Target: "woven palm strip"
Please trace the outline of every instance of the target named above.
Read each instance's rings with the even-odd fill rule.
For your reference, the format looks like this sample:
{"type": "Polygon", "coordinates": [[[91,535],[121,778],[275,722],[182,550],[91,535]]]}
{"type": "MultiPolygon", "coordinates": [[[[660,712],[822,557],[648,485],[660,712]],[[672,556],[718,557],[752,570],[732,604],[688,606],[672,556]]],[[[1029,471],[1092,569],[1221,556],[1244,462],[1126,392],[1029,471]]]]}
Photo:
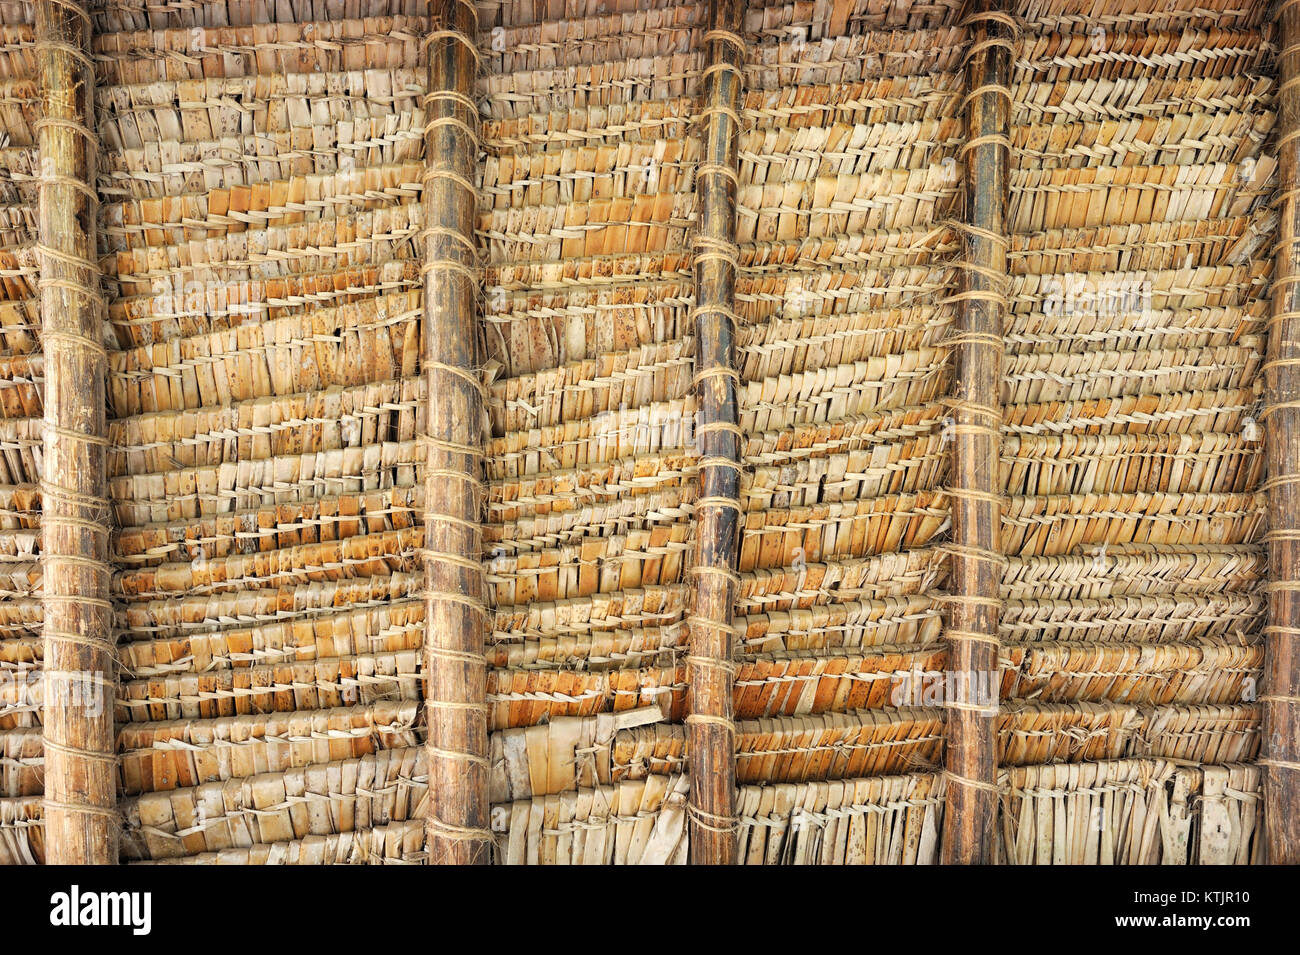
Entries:
{"type": "Polygon", "coordinates": [[[1013,768],[1002,773],[1001,859],[1012,864],[1244,864],[1261,862],[1259,771],[1255,766],[1237,764],[1193,767],[1160,759],[1130,760],[1013,768]]]}
{"type": "Polygon", "coordinates": [[[122,793],[132,795],[196,786],[202,783],[285,771],[290,768],[367,756],[381,750],[415,746],[424,731],[416,726],[419,707],[418,701],[382,701],[369,705],[303,711],[125,725],[119,735],[119,767],[122,793]]]}
{"type": "Polygon", "coordinates": [[[263,843],[294,841],[309,836],[354,831],[422,817],[427,785],[424,757],[420,747],[381,751],[354,759],[291,768],[282,772],[202,784],[192,788],[146,794],[123,802],[122,809],[126,824],[123,840],[124,859],[167,858],[263,843]]]}
{"type": "MultiPolygon", "coordinates": [[[[958,177],[953,144],[960,134],[955,73],[961,48],[956,6],[835,2],[807,11],[788,4],[751,4],[744,24],[750,45],[741,115],[737,365],[740,375],[740,425],[746,436],[738,616],[740,664],[735,701],[741,744],[738,779],[759,781],[768,763],[785,755],[743,755],[754,746],[795,749],[794,729],[770,729],[772,719],[818,713],[830,737],[860,740],[866,748],[848,772],[902,771],[913,748],[935,756],[936,716],[887,709],[895,670],[941,668],[939,593],[943,556],[927,549],[946,525],[946,349],[941,346],[953,314],[945,303],[954,238],[944,222],[956,198],[958,177]]],[[[815,778],[824,771],[815,752],[787,759],[811,761],[790,778],[815,778]]]]}
{"type": "MultiPolygon", "coordinates": [[[[407,829],[420,823],[399,817],[419,814],[424,795],[422,752],[410,749],[363,759],[179,792],[166,799],[143,799],[128,803],[129,853],[157,861],[180,861],[194,844],[208,847],[201,852],[191,852],[186,862],[297,863],[421,861],[419,840],[411,842],[407,829]]],[[[492,817],[503,862],[553,865],[557,857],[576,864],[647,864],[684,861],[686,844],[683,823],[685,777],[649,776],[645,778],[498,805],[492,817]]]]}
{"type": "Polygon", "coordinates": [[[688,855],[685,815],[688,786],[687,776],[651,775],[642,780],[628,780],[609,785],[518,801],[493,808],[493,824],[499,861],[510,865],[595,864],[685,864],[688,855]]]}
{"type": "Polygon", "coordinates": [[[424,848],[424,824],[422,818],[335,834],[307,837],[294,841],[257,844],[186,856],[156,860],[160,864],[235,865],[384,865],[423,864],[427,858],[424,848]]]}
{"type": "Polygon", "coordinates": [[[34,124],[40,116],[30,7],[6,3],[0,10],[0,863],[31,863],[44,859],[39,800],[43,790],[43,752],[41,738],[41,643],[40,498],[44,366],[41,353],[36,242],[36,179],[40,171],[34,124]]]}
{"type": "Polygon", "coordinates": [[[27,865],[44,864],[44,829],[42,823],[42,801],[39,795],[14,798],[0,798],[0,865],[27,865]]]}
{"type": "MultiPolygon", "coordinates": [[[[1258,753],[1260,717],[1258,704],[1141,706],[1107,703],[1014,703],[1006,705],[998,719],[999,759],[1005,765],[1090,761],[1142,756],[1215,763],[1252,760],[1258,753]]],[[[783,783],[886,775],[939,765],[943,738],[943,686],[935,682],[926,686],[936,693],[916,695],[924,705],[748,720],[738,722],[737,771],[741,783],[783,783]]],[[[587,717],[560,717],[545,724],[502,731],[493,737],[492,801],[496,803],[680,770],[687,760],[686,736],[680,726],[664,723],[661,711],[654,706],[587,717]]],[[[904,691],[897,702],[915,703],[904,691]]]]}
{"type": "Polygon", "coordinates": [[[999,717],[999,761],[1003,766],[1112,759],[1134,756],[1152,756],[1196,762],[1221,763],[1252,760],[1259,750],[1260,716],[1258,704],[1136,705],[1092,702],[1066,703],[1014,702],[1005,703],[999,717]]]}
{"type": "MultiPolygon", "coordinates": [[[[1213,765],[1254,759],[1258,750],[1257,696],[1262,664],[1264,510],[1260,373],[1270,277],[1272,161],[1260,151],[1274,124],[1271,34],[1258,5],[1072,1],[1060,5],[1023,0],[1014,6],[1024,31],[1013,76],[1010,230],[1011,308],[1006,334],[1002,468],[1004,503],[1003,718],[1026,720],[1002,746],[1003,764],[1154,755],[1213,765]],[[1066,727],[1065,707],[1095,714],[1066,727]]],[[[1016,861],[1130,862],[1188,858],[1186,787],[1176,812],[1161,787],[1146,791],[1155,765],[1172,781],[1173,763],[1130,761],[1010,769],[1016,786],[1084,792],[1054,801],[1013,797],[1003,853],[1016,861]],[[1117,787],[1104,832],[1090,827],[1090,790],[1117,787]]]]}
{"type": "MultiPolygon", "coordinates": [[[[562,717],[547,724],[503,731],[494,738],[492,799],[497,802],[563,791],[590,785],[677,771],[686,763],[686,737],[682,727],[665,723],[656,707],[586,718],[562,717]]],[[[941,740],[942,719],[939,710],[914,708],[906,710],[859,710],[818,716],[738,721],[738,777],[743,782],[782,782],[896,772],[918,763],[932,763],[941,740]]]]}
{"type": "MultiPolygon", "coordinates": [[[[576,4],[563,9],[525,2],[505,5],[480,19],[480,94],[484,107],[479,227],[485,267],[482,306],[488,355],[488,487],[484,543],[495,621],[488,643],[491,746],[496,754],[517,735],[579,725],[594,733],[645,710],[680,721],[685,714],[686,580],[697,458],[693,438],[690,240],[698,143],[689,124],[701,63],[702,8],[695,4],[576,4]]],[[[562,801],[494,808],[500,862],[552,861],[557,850],[569,861],[638,861],[642,850],[607,843],[588,788],[611,782],[589,774],[562,801]],[[496,823],[501,812],[514,815],[507,834],[496,823]]],[[[674,798],[672,846],[652,852],[655,862],[685,856],[684,789],[674,798]]],[[[495,802],[511,798],[494,784],[495,802]]]]}
{"type": "Polygon", "coordinates": [[[1231,638],[1198,638],[1175,643],[1147,643],[1047,642],[1003,647],[1002,695],[1008,699],[1034,699],[1049,701],[1107,700],[1138,703],[1231,703],[1255,698],[1261,680],[1264,656],[1261,638],[1240,636],[1231,638]]]}
{"type": "MultiPolygon", "coordinates": [[[[347,0],[344,4],[306,3],[290,11],[240,3],[206,2],[163,10],[112,4],[96,9],[102,248],[116,348],[110,357],[110,487],[114,498],[117,619],[125,665],[117,710],[122,792],[148,808],[159,793],[190,793],[211,785],[286,786],[344,764],[374,765],[416,746],[422,612],[412,574],[420,538],[418,333],[423,109],[422,37],[428,32],[425,4],[347,0]]],[[[233,843],[203,828],[180,839],[155,834],[194,825],[155,820],[132,832],[127,856],[201,854],[239,846],[249,861],[378,861],[418,856],[422,841],[388,825],[418,815],[384,805],[313,843],[314,830],[266,827],[233,843]]],[[[222,833],[250,824],[231,817],[222,833]]]]}
{"type": "Polygon", "coordinates": [[[741,817],[741,861],[746,864],[933,864],[938,862],[938,840],[942,822],[945,782],[941,775],[919,774],[836,781],[739,787],[738,810],[741,817]]]}
{"type": "Polygon", "coordinates": [[[1005,642],[1029,642],[1085,639],[1089,641],[1171,643],[1206,637],[1226,637],[1255,630],[1264,610],[1264,597],[1257,592],[1245,593],[1227,593],[1210,596],[1181,593],[1169,595],[1117,596],[1106,598],[1081,598],[1062,600],[1007,601],[1004,607],[1001,630],[1005,642]]]}

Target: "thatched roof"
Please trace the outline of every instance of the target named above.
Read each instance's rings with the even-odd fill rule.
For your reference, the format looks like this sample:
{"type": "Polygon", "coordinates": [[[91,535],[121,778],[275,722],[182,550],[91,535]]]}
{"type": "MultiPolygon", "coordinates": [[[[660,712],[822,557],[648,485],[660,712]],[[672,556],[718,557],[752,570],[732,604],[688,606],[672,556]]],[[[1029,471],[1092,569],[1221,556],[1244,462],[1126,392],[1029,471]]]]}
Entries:
{"type": "MultiPolygon", "coordinates": [[[[427,776],[422,682],[425,407],[420,348],[427,5],[419,0],[282,3],[236,0],[156,5],[92,1],[106,325],[115,612],[121,669],[116,711],[124,861],[423,862],[427,776]]],[[[1259,681],[1264,655],[1262,369],[1272,270],[1276,38],[1262,5],[1211,0],[1021,3],[1011,85],[1010,286],[1003,369],[1001,711],[994,722],[1002,792],[996,836],[1003,861],[1253,861],[1259,851],[1259,681]],[[1228,847],[1197,842],[1204,812],[1233,819],[1228,847]]],[[[753,2],[738,30],[748,42],[739,146],[736,364],[743,460],[734,689],[742,862],[936,862],[944,810],[945,701],[897,696],[899,674],[944,672],[953,332],[963,200],[963,6],[960,0],[753,2]]],[[[500,862],[684,862],[687,857],[687,663],[696,488],[692,245],[706,3],[479,2],[479,235],[488,423],[484,539],[492,622],[487,643],[492,822],[500,862]]],[[[0,682],[0,863],[43,859],[41,711],[24,684],[41,665],[42,363],[36,254],[37,92],[30,4],[0,2],[0,682]]]]}

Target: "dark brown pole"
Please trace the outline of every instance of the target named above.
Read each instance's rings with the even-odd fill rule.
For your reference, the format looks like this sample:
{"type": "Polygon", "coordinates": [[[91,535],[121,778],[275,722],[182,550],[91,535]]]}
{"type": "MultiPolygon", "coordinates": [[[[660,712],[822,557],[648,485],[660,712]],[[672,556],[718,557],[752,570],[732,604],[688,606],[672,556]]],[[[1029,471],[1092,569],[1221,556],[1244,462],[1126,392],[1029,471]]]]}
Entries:
{"type": "Polygon", "coordinates": [[[966,207],[962,231],[964,249],[956,333],[952,341],[954,362],[951,485],[952,528],[948,670],[946,767],[947,789],[942,855],[944,864],[991,864],[994,859],[994,834],[997,809],[995,735],[1000,589],[1003,560],[1000,549],[1001,494],[999,466],[1004,315],[1007,310],[1007,229],[1011,39],[1013,23],[998,0],[977,0],[966,22],[971,35],[965,64],[967,141],[965,145],[966,207]]]}
{"type": "Polygon", "coordinates": [[[735,285],[738,256],[736,239],[739,121],[745,47],[740,31],[746,5],[740,0],[710,0],[701,119],[703,149],[696,175],[699,216],[694,258],[697,415],[695,433],[700,462],[696,518],[697,550],[693,569],[694,611],[690,621],[691,653],[688,659],[691,704],[687,718],[690,761],[690,857],[693,864],[732,864],[736,861],[734,675],[733,610],[738,588],[737,567],[740,514],[739,498],[741,438],[738,422],[738,375],[734,367],[735,285]]]}
{"type": "Polygon", "coordinates": [[[429,861],[434,864],[486,864],[491,858],[488,789],[488,744],[485,640],[488,616],[486,578],[481,561],[484,451],[484,401],[480,373],[477,301],[479,274],[475,239],[477,138],[475,8],[464,0],[436,0],[431,5],[426,112],[424,193],[424,369],[428,398],[428,416],[424,566],[426,595],[425,664],[427,675],[429,797],[427,825],[429,861]]]}
{"type": "Polygon", "coordinates": [[[96,152],[93,106],[93,67],[89,58],[91,23],[84,7],[66,0],[38,0],[34,8],[42,116],[38,124],[40,166],[38,211],[41,315],[45,371],[42,489],[44,813],[47,864],[117,864],[118,856],[113,713],[115,658],[109,590],[105,383],[107,360],[103,333],[105,309],[95,257],[97,201],[94,189],[96,152]]]}
{"type": "Polygon", "coordinates": [[[1276,864],[1300,865],[1300,203],[1295,192],[1300,186],[1300,76],[1300,5],[1292,0],[1279,9],[1282,51],[1278,58],[1279,214],[1272,315],[1265,369],[1267,404],[1264,414],[1268,477],[1269,624],[1266,631],[1263,710],[1264,822],[1267,861],[1276,864]]]}

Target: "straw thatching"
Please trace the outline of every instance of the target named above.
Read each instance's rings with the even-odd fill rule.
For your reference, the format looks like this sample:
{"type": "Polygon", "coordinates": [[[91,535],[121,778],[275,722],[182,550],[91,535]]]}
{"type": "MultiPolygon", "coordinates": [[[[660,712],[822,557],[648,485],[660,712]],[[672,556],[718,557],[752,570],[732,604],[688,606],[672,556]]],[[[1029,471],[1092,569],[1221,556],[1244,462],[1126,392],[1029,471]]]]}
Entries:
{"type": "MultiPolygon", "coordinates": [[[[953,771],[952,647],[970,633],[951,568],[967,544],[955,508],[964,385],[953,359],[968,302],[967,57],[973,28],[963,1],[753,0],[731,30],[744,42],[735,147],[734,287],[705,291],[714,308],[735,307],[732,396],[700,416],[698,280],[702,195],[731,181],[702,129],[706,70],[727,42],[707,38],[710,4],[624,0],[486,0],[477,4],[476,361],[484,412],[460,423],[482,444],[481,571],[486,584],[486,751],[470,761],[487,794],[492,858],[498,863],[686,863],[707,837],[749,864],[924,864],[941,862],[960,774],[953,771]],[[701,510],[718,504],[717,445],[701,452],[698,423],[734,413],[738,514],[729,615],[700,605],[702,534],[701,510]],[[722,800],[691,801],[692,748],[713,767],[719,738],[734,741],[722,800]],[[699,628],[731,624],[735,664],[700,662],[699,628]],[[699,667],[730,694],[698,725],[699,667]]],[[[243,864],[428,863],[426,832],[450,743],[429,744],[427,529],[449,511],[430,468],[431,410],[454,400],[425,344],[429,206],[429,4],[421,0],[279,4],[234,0],[159,5],[90,2],[97,139],[98,248],[108,343],[106,493],[112,504],[116,783],[122,861],[243,864]]],[[[1277,31],[1262,2],[1010,2],[1009,144],[999,434],[987,463],[999,574],[988,724],[988,852],[1000,863],[1253,863],[1265,860],[1261,714],[1268,596],[1264,367],[1277,230],[1277,31]]],[[[0,864],[46,860],[43,634],[44,359],[38,278],[39,84],[32,6],[0,1],[0,864]]]]}

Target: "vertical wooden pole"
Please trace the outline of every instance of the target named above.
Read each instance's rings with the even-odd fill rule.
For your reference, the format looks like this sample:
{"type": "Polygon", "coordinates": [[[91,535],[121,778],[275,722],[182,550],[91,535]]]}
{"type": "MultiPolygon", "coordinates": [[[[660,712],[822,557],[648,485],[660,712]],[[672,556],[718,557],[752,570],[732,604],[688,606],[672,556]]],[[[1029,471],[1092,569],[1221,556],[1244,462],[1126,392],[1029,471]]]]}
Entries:
{"type": "Polygon", "coordinates": [[[424,373],[427,390],[427,449],[425,483],[425,651],[429,797],[426,829],[431,864],[485,864],[490,861],[492,842],[489,821],[485,636],[489,617],[486,577],[481,561],[485,418],[477,310],[479,275],[475,237],[477,190],[474,179],[478,151],[477,108],[474,96],[477,68],[477,11],[467,0],[432,0],[428,52],[424,190],[424,373]]]}
{"type": "Polygon", "coordinates": [[[976,0],[967,23],[972,37],[965,62],[967,142],[965,146],[966,203],[957,330],[953,340],[954,372],[951,476],[952,540],[950,555],[952,601],[947,632],[949,682],[945,762],[947,789],[942,857],[945,864],[988,864],[993,862],[997,803],[995,746],[996,692],[1001,575],[1004,561],[1000,548],[1001,494],[999,461],[1004,317],[1007,311],[1007,237],[1011,40],[1013,21],[1000,10],[1000,0],[976,0]]]}
{"type": "Polygon", "coordinates": [[[41,317],[45,372],[42,490],[44,814],[47,864],[117,864],[118,854],[113,712],[115,652],[109,596],[108,527],[105,468],[106,445],[104,310],[96,252],[94,77],[90,55],[91,22],[85,8],[67,0],[37,0],[34,8],[42,117],[37,125],[40,163],[38,213],[41,317]]]}
{"type": "Polygon", "coordinates": [[[1278,57],[1279,219],[1271,320],[1265,373],[1267,406],[1264,412],[1268,481],[1269,622],[1266,631],[1265,664],[1262,700],[1264,785],[1264,828],[1268,863],[1300,865],[1300,202],[1297,198],[1300,177],[1300,7],[1295,0],[1290,0],[1279,9],[1282,52],[1278,57]]]}
{"type": "Polygon", "coordinates": [[[735,674],[733,616],[738,587],[737,566],[741,512],[739,503],[741,436],[738,421],[738,375],[734,368],[735,286],[738,257],[736,240],[739,122],[745,44],[740,34],[745,5],[742,0],[710,0],[701,116],[702,154],[696,177],[699,216],[694,260],[697,416],[695,435],[700,458],[699,493],[695,508],[697,545],[693,570],[694,610],[690,620],[691,652],[688,661],[691,705],[688,717],[690,781],[690,853],[693,864],[733,864],[736,859],[734,678],[735,674]]]}

